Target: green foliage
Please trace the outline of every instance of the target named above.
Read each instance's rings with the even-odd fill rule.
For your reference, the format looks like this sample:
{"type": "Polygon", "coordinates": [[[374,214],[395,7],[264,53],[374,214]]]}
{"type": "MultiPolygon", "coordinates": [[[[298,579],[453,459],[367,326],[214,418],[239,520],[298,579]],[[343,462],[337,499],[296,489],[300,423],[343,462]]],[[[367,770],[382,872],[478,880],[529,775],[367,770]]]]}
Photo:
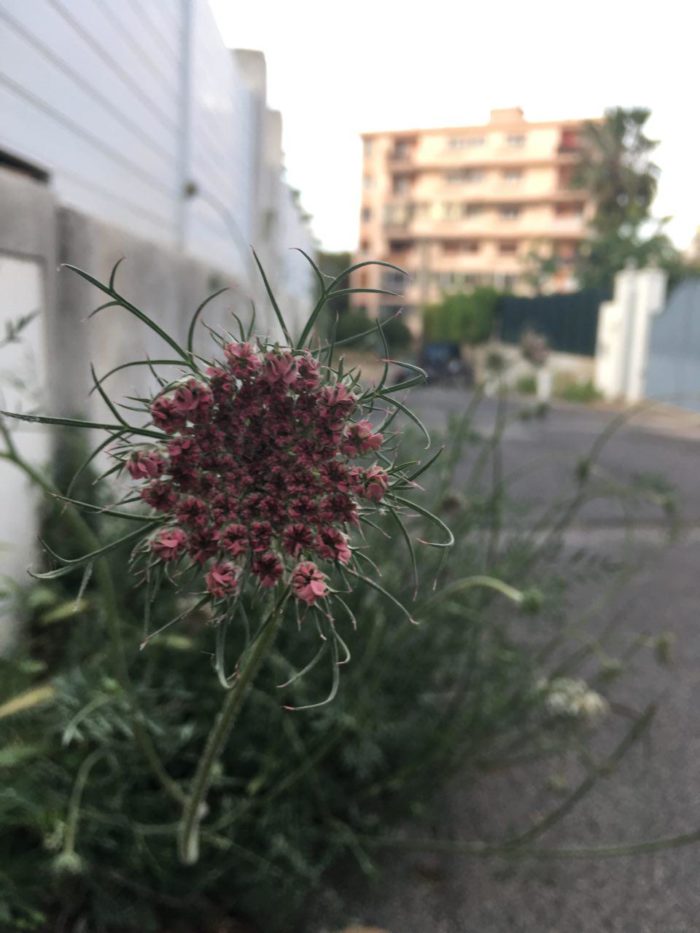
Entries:
{"type": "MultiPolygon", "coordinates": [[[[8,931],[61,929],[67,932],[125,933],[180,928],[210,932],[224,916],[253,917],[263,930],[287,933],[303,928],[303,908],[337,860],[353,858],[367,871],[373,860],[364,840],[414,812],[457,767],[472,773],[581,741],[585,732],[553,722],[542,702],[543,661],[562,638],[561,598],[566,583],[582,571],[566,564],[561,545],[562,516],[573,517],[569,501],[550,513],[543,540],[534,541],[527,526],[500,541],[504,518],[518,519],[497,476],[487,483],[504,424],[499,424],[492,437],[476,434],[469,414],[447,426],[445,451],[436,472],[427,474],[427,499],[455,531],[456,545],[450,553],[426,550],[420,564],[421,586],[411,611],[420,624],[411,626],[394,604],[370,588],[358,588],[344,597],[358,623],[335,703],[306,712],[289,712],[282,702],[298,706],[322,699],[332,678],[329,664],[319,663],[283,693],[277,688],[317,651],[318,635],[289,616],[216,772],[203,827],[201,861],[185,868],[176,857],[172,804],[153,777],[133,739],[129,702],[112,671],[99,592],[88,589],[89,611],[63,617],[64,594],[56,581],[31,589],[18,605],[36,621],[22,655],[0,662],[0,705],[21,696],[24,702],[0,719],[0,928],[8,931]],[[50,659],[36,635],[38,618],[63,644],[50,659]],[[472,585],[486,573],[508,582],[499,590],[472,585]],[[523,589],[519,605],[504,598],[512,585],[523,589]],[[470,463],[469,480],[456,479],[470,463]]],[[[121,627],[142,720],[172,776],[182,780],[192,773],[221,699],[221,689],[205,659],[212,651],[211,623],[201,615],[170,629],[140,651],[142,594],[130,586],[126,548],[111,553],[113,575],[121,582],[121,627]]],[[[368,529],[368,542],[383,550],[382,586],[410,597],[413,562],[409,550],[385,547],[383,529],[368,529]]],[[[154,608],[153,628],[166,623],[177,611],[175,594],[165,585],[154,608]]],[[[412,460],[420,445],[410,435],[404,441],[404,455],[412,460]]],[[[592,563],[588,575],[602,572],[592,563]]]]}
{"type": "Polygon", "coordinates": [[[574,177],[574,185],[586,189],[594,201],[595,209],[589,238],[583,245],[577,260],[577,276],[582,287],[609,288],[616,273],[628,266],[639,268],[655,265],[667,272],[672,285],[685,276],[697,271],[679,252],[664,231],[666,220],[652,222],[651,209],[658,182],[659,168],[649,159],[658,142],[648,139],[643,130],[651,112],[643,108],[615,108],[607,111],[603,123],[587,123],[584,130],[581,158],[574,177]]]}
{"type": "Polygon", "coordinates": [[[402,351],[407,350],[411,346],[413,338],[411,330],[401,318],[394,316],[382,322],[382,330],[391,355],[394,356],[402,351]]]}
{"type": "Polygon", "coordinates": [[[494,289],[485,286],[476,288],[471,293],[458,293],[444,297],[439,304],[428,306],[424,311],[423,326],[424,339],[427,343],[444,341],[474,344],[486,342],[492,334],[500,300],[500,293],[494,289]]]}
{"type": "Polygon", "coordinates": [[[373,322],[364,308],[350,308],[338,314],[335,330],[335,340],[342,341],[358,338],[353,342],[352,346],[357,349],[366,348],[372,345],[375,339],[372,334],[366,334],[373,326],[373,322]]]}
{"type": "Polygon", "coordinates": [[[644,130],[651,111],[643,108],[626,109],[618,107],[607,110],[603,122],[589,122],[584,126],[582,156],[577,168],[574,183],[588,192],[595,202],[594,230],[601,235],[620,233],[629,228],[636,228],[647,219],[656,192],[659,170],[650,160],[650,155],[659,143],[646,137],[644,130]]]}
{"type": "Polygon", "coordinates": [[[599,400],[603,397],[590,380],[582,383],[578,382],[571,382],[563,386],[556,394],[564,400],[575,403],[588,404],[599,400]]]}
{"type": "MultiPolygon", "coordinates": [[[[351,267],[353,263],[353,258],[350,252],[322,252],[318,253],[317,259],[318,265],[324,275],[331,280],[335,278],[345,270],[351,267]]],[[[342,315],[350,309],[349,296],[344,295],[333,299],[328,303],[329,311],[342,315]]],[[[340,284],[343,289],[350,283],[346,280],[342,280],[340,284]]]]}
{"type": "Polygon", "coordinates": [[[532,375],[523,375],[516,381],[515,388],[517,393],[525,395],[534,395],[536,392],[536,378],[532,375]]]}

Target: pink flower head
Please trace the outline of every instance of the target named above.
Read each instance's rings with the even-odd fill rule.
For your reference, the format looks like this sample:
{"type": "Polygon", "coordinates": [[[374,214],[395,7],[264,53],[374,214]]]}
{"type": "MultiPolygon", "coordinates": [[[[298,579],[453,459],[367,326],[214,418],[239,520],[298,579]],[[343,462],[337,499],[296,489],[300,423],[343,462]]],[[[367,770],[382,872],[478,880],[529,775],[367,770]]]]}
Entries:
{"type": "Polygon", "coordinates": [[[261,586],[268,588],[274,587],[282,576],[283,570],[283,565],[277,555],[272,552],[267,552],[255,557],[252,563],[252,571],[258,578],[261,586]]]}
{"type": "Polygon", "coordinates": [[[206,503],[195,496],[190,495],[181,500],[178,505],[176,514],[179,522],[181,524],[193,527],[203,527],[207,524],[208,518],[208,508],[206,503]]]}
{"type": "Polygon", "coordinates": [[[298,384],[304,389],[313,389],[319,384],[320,378],[318,361],[306,350],[301,357],[297,357],[297,362],[298,384]]]}
{"type": "Polygon", "coordinates": [[[202,565],[217,552],[219,533],[206,528],[198,529],[191,532],[188,539],[188,552],[192,560],[197,564],[202,565]]]}
{"type": "Polygon", "coordinates": [[[288,352],[279,353],[272,351],[266,354],[264,362],[264,377],[269,384],[273,385],[278,383],[284,386],[292,386],[297,380],[298,376],[295,357],[292,353],[288,352]]]}
{"type": "Polygon", "coordinates": [[[175,412],[182,417],[192,422],[204,420],[213,402],[212,393],[208,385],[191,377],[176,389],[172,399],[175,412]]]}
{"type": "Polygon", "coordinates": [[[238,576],[237,569],[233,563],[226,561],[215,563],[206,575],[206,586],[210,594],[216,598],[223,598],[234,592],[238,584],[238,576]]]}
{"type": "Polygon", "coordinates": [[[248,546],[248,532],[246,526],[240,523],[233,523],[224,528],[220,538],[221,547],[234,558],[246,553],[248,546]]]}
{"type": "Polygon", "coordinates": [[[141,491],[141,496],[146,503],[156,510],[165,512],[172,510],[177,501],[177,496],[175,491],[169,483],[163,480],[156,480],[143,487],[141,491]]]}
{"type": "Polygon", "coordinates": [[[298,564],[292,575],[292,589],[295,596],[308,605],[312,605],[327,594],[328,588],[325,581],[327,578],[312,561],[305,561],[298,564]]]}
{"type": "Polygon", "coordinates": [[[295,523],[285,528],[283,534],[283,543],[285,551],[295,558],[299,556],[302,550],[309,548],[313,541],[313,535],[308,526],[302,523],[295,523]]]}
{"type": "Polygon", "coordinates": [[[347,430],[345,440],[342,448],[343,452],[350,456],[358,454],[362,454],[379,449],[383,441],[383,435],[380,433],[374,433],[372,424],[367,420],[361,420],[361,421],[351,424],[347,430]]]}
{"type": "Polygon", "coordinates": [[[364,494],[366,498],[375,501],[380,501],[388,488],[389,482],[389,477],[385,470],[375,464],[365,471],[364,482],[364,494]]]}
{"type": "Polygon", "coordinates": [[[184,531],[175,527],[160,530],[156,536],[151,540],[150,545],[151,550],[159,559],[167,562],[175,560],[184,553],[187,537],[184,531]]]}
{"type": "Polygon", "coordinates": [[[356,405],[356,398],[341,384],[333,386],[326,386],[321,391],[320,413],[330,429],[341,429],[346,419],[352,412],[356,405]]]}
{"type": "Polygon", "coordinates": [[[321,558],[337,561],[344,565],[348,563],[351,557],[351,552],[348,546],[348,540],[346,535],[337,529],[330,527],[322,530],[317,537],[314,543],[314,548],[316,552],[321,558]]]}
{"type": "Polygon", "coordinates": [[[130,457],[126,464],[127,469],[133,479],[137,480],[148,478],[155,478],[161,475],[164,471],[165,463],[161,455],[157,452],[153,450],[147,451],[141,450],[137,450],[130,457]]]}
{"type": "Polygon", "coordinates": [[[248,379],[255,375],[261,368],[261,362],[259,357],[255,350],[250,343],[246,342],[241,343],[231,342],[224,346],[224,351],[227,361],[232,372],[238,379],[243,380],[248,379]]]}
{"type": "Polygon", "coordinates": [[[180,413],[171,395],[159,395],[152,403],[150,407],[151,414],[154,425],[162,430],[167,434],[172,434],[184,427],[186,422],[184,417],[180,413]]]}
{"type": "Polygon", "coordinates": [[[254,552],[261,552],[267,550],[271,541],[272,529],[270,523],[266,521],[259,521],[251,523],[250,530],[250,539],[251,547],[254,552]]]}

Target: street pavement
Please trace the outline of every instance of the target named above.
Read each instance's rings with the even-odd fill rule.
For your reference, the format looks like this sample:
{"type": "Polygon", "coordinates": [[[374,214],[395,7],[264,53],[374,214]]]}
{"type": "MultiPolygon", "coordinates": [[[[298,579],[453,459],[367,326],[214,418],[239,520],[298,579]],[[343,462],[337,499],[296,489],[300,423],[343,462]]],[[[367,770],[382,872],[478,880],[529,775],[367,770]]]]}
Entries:
{"type": "MultiPolygon", "coordinates": [[[[600,464],[607,478],[624,481],[646,473],[674,483],[685,528],[671,545],[662,533],[652,533],[659,521],[658,509],[641,514],[650,533],[638,539],[634,553],[637,572],[605,606],[595,624],[601,627],[614,619],[620,646],[644,634],[651,639],[669,632],[670,664],[662,664],[652,650],[644,649],[624,665],[623,674],[610,690],[617,709],[640,711],[652,702],[659,706],[647,736],[635,744],[611,774],[603,777],[567,817],[537,840],[539,847],[584,847],[642,842],[700,830],[700,489],[700,424],[695,418],[670,411],[643,411],[619,429],[601,453],[600,464]]],[[[517,862],[414,851],[390,851],[383,860],[384,869],[376,885],[353,888],[349,921],[392,933],[694,933],[700,931],[700,845],[613,858],[525,859],[517,862]]],[[[464,840],[501,838],[518,828],[522,829],[562,801],[562,790],[574,788],[581,775],[552,761],[512,768],[483,778],[457,777],[441,797],[427,824],[401,827],[406,836],[464,840]]],[[[519,480],[518,496],[543,504],[570,486],[574,468],[617,412],[572,406],[555,406],[545,420],[513,420],[504,431],[505,472],[533,465],[519,480]]],[[[576,522],[579,539],[600,553],[618,554],[623,510],[593,504],[576,522]]],[[[433,388],[414,392],[410,402],[432,428],[440,428],[450,414],[461,413],[469,399],[463,392],[433,388]]],[[[605,755],[625,731],[625,719],[611,713],[595,741],[596,754],[605,755]]],[[[475,421],[482,432],[492,430],[497,404],[492,398],[483,403],[475,421]]],[[[590,605],[595,595],[585,582],[572,592],[572,610],[590,605]]]]}

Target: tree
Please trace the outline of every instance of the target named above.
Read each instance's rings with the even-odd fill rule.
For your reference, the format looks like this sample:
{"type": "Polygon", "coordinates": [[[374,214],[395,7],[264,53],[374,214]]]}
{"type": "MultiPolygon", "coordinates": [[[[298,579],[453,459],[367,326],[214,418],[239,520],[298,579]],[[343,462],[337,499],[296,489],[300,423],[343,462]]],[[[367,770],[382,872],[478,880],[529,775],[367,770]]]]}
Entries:
{"type": "Polygon", "coordinates": [[[499,292],[489,287],[477,287],[470,294],[460,293],[445,296],[441,302],[427,307],[424,312],[424,338],[426,342],[445,341],[475,344],[485,342],[491,336],[501,296],[499,292]]]}
{"type": "Polygon", "coordinates": [[[595,202],[595,214],[591,225],[597,233],[604,235],[636,228],[649,218],[651,206],[656,192],[659,170],[649,157],[658,144],[645,135],[644,126],[650,115],[650,110],[639,108],[626,110],[618,107],[607,111],[601,123],[587,122],[584,127],[582,142],[582,156],[574,177],[574,184],[585,189],[595,202]]]}
{"type": "Polygon", "coordinates": [[[574,174],[573,185],[587,190],[596,208],[590,224],[590,237],[583,245],[577,263],[577,276],[582,287],[611,287],[616,273],[629,265],[637,267],[656,265],[666,270],[672,278],[683,274],[684,264],[682,257],[663,229],[667,220],[653,221],[651,208],[657,187],[659,169],[650,159],[658,143],[645,136],[645,125],[651,112],[643,108],[617,108],[607,110],[603,122],[589,122],[584,126],[580,159],[574,174]]]}
{"type": "MultiPolygon", "coordinates": [[[[352,254],[349,252],[327,252],[319,251],[317,258],[317,263],[322,273],[333,279],[352,265],[352,254]]],[[[341,314],[349,309],[349,297],[344,295],[329,302],[328,308],[333,311],[341,314]]],[[[345,288],[349,283],[346,281],[340,285],[345,288]]]]}

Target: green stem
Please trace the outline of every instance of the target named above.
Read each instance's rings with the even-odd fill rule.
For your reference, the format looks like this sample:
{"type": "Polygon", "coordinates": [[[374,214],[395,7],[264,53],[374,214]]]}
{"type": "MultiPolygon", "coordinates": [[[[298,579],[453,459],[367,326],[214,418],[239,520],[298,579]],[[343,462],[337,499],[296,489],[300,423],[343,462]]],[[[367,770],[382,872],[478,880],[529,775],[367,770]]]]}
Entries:
{"type": "Polygon", "coordinates": [[[83,794],[90,772],[99,759],[107,753],[102,749],[96,749],[81,763],[73,788],[69,804],[63,847],[63,856],[71,856],[75,854],[75,846],[77,838],[77,832],[83,794]]]}
{"type": "Polygon", "coordinates": [[[214,769],[237,718],[249,689],[263,662],[272,647],[283,618],[283,609],[289,594],[285,592],[271,612],[263,626],[260,634],[241,665],[237,679],[227,694],[218,716],[208,737],[204,751],[198,763],[190,794],[185,802],[179,830],[178,847],[181,861],[185,864],[195,864],[199,857],[200,822],[206,811],[205,799],[211,784],[214,769]]]}
{"type": "MultiPolygon", "coordinates": [[[[131,683],[121,631],[118,604],[111,571],[106,560],[102,558],[96,561],[95,578],[102,596],[107,626],[112,646],[116,676],[127,698],[131,713],[131,723],[135,741],[155,776],[165,791],[180,804],[185,801],[185,794],[176,782],[170,777],[161,761],[150,735],[144,727],[131,683]]],[[[23,459],[19,453],[7,428],[0,420],[0,432],[7,446],[7,452],[0,452],[0,457],[14,464],[40,489],[48,496],[55,497],[57,491],[46,478],[23,459]]],[[[86,551],[99,549],[99,542],[90,528],[73,506],[67,505],[65,516],[77,538],[81,541],[86,551]]]]}

